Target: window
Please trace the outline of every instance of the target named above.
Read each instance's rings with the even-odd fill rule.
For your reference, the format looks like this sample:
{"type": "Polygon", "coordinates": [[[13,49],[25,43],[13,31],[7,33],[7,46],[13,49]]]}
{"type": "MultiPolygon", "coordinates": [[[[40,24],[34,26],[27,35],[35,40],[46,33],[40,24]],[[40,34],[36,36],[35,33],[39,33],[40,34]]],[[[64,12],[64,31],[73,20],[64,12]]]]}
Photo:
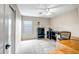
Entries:
{"type": "Polygon", "coordinates": [[[23,28],[24,28],[23,32],[29,34],[33,33],[32,32],[32,21],[24,21],[23,24],[23,28]]]}

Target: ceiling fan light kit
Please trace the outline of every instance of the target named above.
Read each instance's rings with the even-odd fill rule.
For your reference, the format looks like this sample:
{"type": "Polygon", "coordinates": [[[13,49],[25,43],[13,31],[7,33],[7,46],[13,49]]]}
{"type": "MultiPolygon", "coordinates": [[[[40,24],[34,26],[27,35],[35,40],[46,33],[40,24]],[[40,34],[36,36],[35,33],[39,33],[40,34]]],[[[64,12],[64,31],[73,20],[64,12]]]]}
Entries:
{"type": "Polygon", "coordinates": [[[41,15],[52,15],[53,11],[54,13],[55,11],[48,9],[45,10],[39,13],[41,15]]]}

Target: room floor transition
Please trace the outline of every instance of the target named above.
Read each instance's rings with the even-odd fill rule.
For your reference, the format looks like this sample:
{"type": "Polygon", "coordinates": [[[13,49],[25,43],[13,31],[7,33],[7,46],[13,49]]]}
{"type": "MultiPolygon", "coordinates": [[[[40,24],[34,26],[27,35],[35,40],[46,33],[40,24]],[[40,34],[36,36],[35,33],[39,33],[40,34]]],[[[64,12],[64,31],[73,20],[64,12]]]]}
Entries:
{"type": "Polygon", "coordinates": [[[19,54],[79,54],[79,40],[72,39],[68,40],[64,40],[58,41],[43,39],[40,40],[36,39],[35,39],[33,40],[22,41],[17,45],[17,49],[16,53],[19,54]]]}
{"type": "Polygon", "coordinates": [[[67,40],[63,40],[59,41],[56,42],[62,45],[58,45],[56,50],[54,51],[50,51],[49,54],[79,54],[79,40],[77,39],[71,39],[67,40]]]}

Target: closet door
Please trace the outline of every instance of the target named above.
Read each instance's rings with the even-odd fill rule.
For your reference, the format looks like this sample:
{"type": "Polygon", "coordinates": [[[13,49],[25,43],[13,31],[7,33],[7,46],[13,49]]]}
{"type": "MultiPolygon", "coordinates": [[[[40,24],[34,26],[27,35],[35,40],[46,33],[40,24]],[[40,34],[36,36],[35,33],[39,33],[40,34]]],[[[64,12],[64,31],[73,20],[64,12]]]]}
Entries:
{"type": "Polygon", "coordinates": [[[6,54],[11,53],[15,53],[15,12],[13,8],[12,9],[11,5],[6,4],[8,5],[4,5],[0,4],[0,54],[6,54]]]}
{"type": "Polygon", "coordinates": [[[15,52],[15,12],[11,5],[5,5],[5,21],[4,25],[5,31],[4,29],[5,35],[5,54],[14,54],[15,52]],[[7,45],[7,49],[6,47],[7,45]]]}

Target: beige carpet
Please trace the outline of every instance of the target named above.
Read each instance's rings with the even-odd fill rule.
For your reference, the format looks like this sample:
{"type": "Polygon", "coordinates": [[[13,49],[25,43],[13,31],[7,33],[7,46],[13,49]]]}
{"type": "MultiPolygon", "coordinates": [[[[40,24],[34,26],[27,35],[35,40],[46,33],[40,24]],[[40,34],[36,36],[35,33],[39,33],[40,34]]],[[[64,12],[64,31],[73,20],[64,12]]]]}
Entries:
{"type": "Polygon", "coordinates": [[[22,41],[18,44],[16,50],[16,54],[47,54],[49,51],[54,50],[55,50],[56,46],[56,42],[52,40],[47,40],[43,39],[39,40],[37,39],[33,39],[35,40],[30,40],[22,41]]]}

